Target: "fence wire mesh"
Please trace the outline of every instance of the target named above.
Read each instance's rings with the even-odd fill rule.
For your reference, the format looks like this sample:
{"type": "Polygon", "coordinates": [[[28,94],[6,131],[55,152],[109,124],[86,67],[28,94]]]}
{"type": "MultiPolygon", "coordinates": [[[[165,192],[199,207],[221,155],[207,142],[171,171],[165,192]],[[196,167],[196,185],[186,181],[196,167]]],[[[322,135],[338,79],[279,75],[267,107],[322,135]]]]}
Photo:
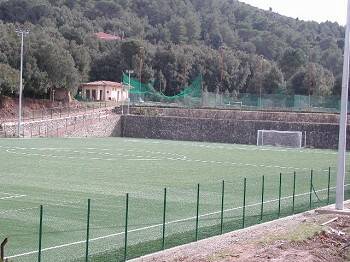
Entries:
{"type": "Polygon", "coordinates": [[[201,97],[181,97],[169,100],[165,99],[155,99],[154,97],[145,95],[141,93],[136,95],[131,95],[130,103],[133,105],[159,106],[160,105],[174,107],[203,108],[235,109],[248,110],[268,110],[314,112],[321,112],[336,113],[340,111],[340,96],[330,96],[326,97],[318,96],[291,95],[283,94],[264,94],[260,95],[244,93],[233,96],[233,95],[222,93],[213,93],[202,91],[201,97]]]}
{"type": "MultiPolygon", "coordinates": [[[[6,232],[1,232],[0,237],[7,235],[10,239],[6,255],[12,261],[38,261],[39,253],[42,261],[102,261],[122,261],[175,246],[239,229],[322,206],[335,201],[335,175],[334,168],[322,170],[300,170],[296,172],[289,170],[279,175],[251,176],[241,179],[232,178],[232,180],[214,182],[191,186],[166,188],[166,192],[160,189],[142,193],[136,192],[130,193],[126,203],[126,195],[108,196],[103,195],[88,202],[62,201],[56,204],[47,203],[43,206],[42,219],[42,232],[40,235],[40,209],[29,205],[22,201],[11,201],[3,205],[5,211],[0,212],[1,221],[5,223],[6,232]]],[[[349,177],[346,181],[346,198],[350,198],[349,177]]]]}

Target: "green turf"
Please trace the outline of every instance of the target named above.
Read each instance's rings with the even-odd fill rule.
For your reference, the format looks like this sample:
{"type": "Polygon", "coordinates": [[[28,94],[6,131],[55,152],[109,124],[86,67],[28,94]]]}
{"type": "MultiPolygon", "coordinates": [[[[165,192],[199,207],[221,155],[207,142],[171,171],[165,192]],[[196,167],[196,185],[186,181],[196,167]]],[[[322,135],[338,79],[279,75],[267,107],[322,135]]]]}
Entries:
{"type": "MultiPolygon", "coordinates": [[[[278,217],[278,201],[268,202],[279,198],[279,174],[282,173],[281,208],[281,217],[292,213],[293,171],[297,172],[295,205],[297,211],[309,209],[310,170],[314,169],[314,188],[318,194],[312,193],[312,207],[326,204],[328,195],[326,190],[328,182],[328,167],[331,166],[331,185],[334,187],[336,155],[334,151],[324,150],[305,150],[269,148],[260,148],[253,146],[115,138],[105,139],[34,139],[30,140],[0,139],[0,238],[10,237],[6,253],[9,257],[29,252],[29,254],[13,258],[12,261],[33,261],[37,259],[39,220],[39,205],[43,205],[44,214],[43,218],[42,261],[68,261],[81,260],[85,254],[85,246],[87,211],[87,198],[91,199],[90,239],[97,239],[90,242],[89,251],[92,260],[105,261],[123,258],[125,207],[125,194],[130,192],[129,211],[128,258],[134,257],[159,250],[161,246],[162,226],[150,226],[162,224],[163,196],[164,187],[168,187],[166,222],[166,247],[172,246],[193,241],[195,224],[197,183],[200,183],[199,238],[220,234],[222,180],[225,180],[224,217],[224,232],[240,228],[242,223],[243,179],[247,177],[246,222],[247,226],[260,222],[261,203],[261,177],[265,174],[265,187],[264,222],[278,217]]],[[[331,200],[335,191],[331,190],[331,200]]]]}

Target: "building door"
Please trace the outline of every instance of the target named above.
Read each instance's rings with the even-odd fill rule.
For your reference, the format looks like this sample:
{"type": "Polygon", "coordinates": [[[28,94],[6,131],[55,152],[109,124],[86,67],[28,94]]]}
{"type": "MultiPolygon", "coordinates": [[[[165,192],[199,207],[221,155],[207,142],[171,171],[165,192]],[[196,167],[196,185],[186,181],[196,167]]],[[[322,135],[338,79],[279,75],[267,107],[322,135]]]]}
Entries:
{"type": "Polygon", "coordinates": [[[92,91],[92,100],[95,101],[96,99],[96,91],[94,88],[92,91]]]}
{"type": "Polygon", "coordinates": [[[86,100],[90,100],[90,90],[87,89],[86,92],[86,100]]]}
{"type": "Polygon", "coordinates": [[[103,101],[104,100],[103,97],[103,92],[104,91],[100,90],[100,100],[103,101]]]}

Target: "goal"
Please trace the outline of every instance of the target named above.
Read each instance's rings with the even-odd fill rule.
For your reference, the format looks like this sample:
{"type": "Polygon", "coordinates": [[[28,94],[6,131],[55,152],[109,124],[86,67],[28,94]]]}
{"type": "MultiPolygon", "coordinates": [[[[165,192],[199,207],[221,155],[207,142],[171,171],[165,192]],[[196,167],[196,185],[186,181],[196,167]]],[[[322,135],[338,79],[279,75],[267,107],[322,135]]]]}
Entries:
{"type": "Polygon", "coordinates": [[[287,131],[267,130],[258,130],[257,139],[257,146],[272,146],[281,147],[300,148],[302,147],[303,137],[303,136],[302,132],[298,131],[287,131]]]}

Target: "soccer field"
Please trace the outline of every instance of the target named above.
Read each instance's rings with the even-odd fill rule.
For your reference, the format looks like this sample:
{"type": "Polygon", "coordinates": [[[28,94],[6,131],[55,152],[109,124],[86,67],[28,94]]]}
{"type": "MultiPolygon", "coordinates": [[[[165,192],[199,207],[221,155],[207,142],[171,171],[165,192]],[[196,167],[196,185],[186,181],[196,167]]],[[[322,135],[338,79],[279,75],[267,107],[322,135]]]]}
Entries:
{"type": "Polygon", "coordinates": [[[162,249],[164,188],[167,188],[165,226],[165,248],[195,240],[198,184],[199,184],[198,239],[241,228],[244,219],[246,226],[293,213],[293,199],[296,213],[311,207],[321,206],[334,199],[336,152],[329,150],[289,149],[223,144],[152,140],[117,138],[99,139],[0,139],[0,239],[9,238],[5,254],[12,261],[36,261],[38,256],[40,210],[39,206],[43,205],[41,261],[82,261],[86,254],[87,220],[88,199],[91,199],[89,234],[89,261],[111,261],[122,260],[124,256],[126,193],[129,193],[128,233],[128,258],[162,249]],[[244,202],[244,178],[246,178],[246,197],[244,202]],[[294,172],[296,172],[295,189],[293,193],[294,172]],[[309,186],[313,169],[312,187],[309,186]],[[264,176],[264,191],[262,185],[262,176],[264,176]]]}

